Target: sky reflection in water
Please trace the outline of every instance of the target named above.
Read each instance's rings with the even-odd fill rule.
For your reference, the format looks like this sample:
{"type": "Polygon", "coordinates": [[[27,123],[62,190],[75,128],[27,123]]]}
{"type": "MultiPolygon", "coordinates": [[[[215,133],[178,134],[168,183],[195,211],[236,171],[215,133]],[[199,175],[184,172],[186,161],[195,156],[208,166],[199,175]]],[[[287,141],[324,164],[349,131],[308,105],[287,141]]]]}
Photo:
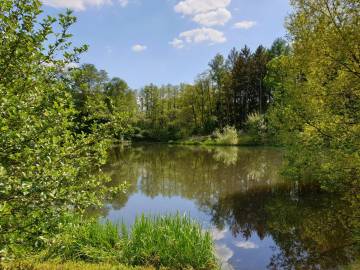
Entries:
{"type": "Polygon", "coordinates": [[[210,148],[157,145],[142,145],[129,148],[114,148],[112,155],[112,159],[106,170],[111,176],[113,185],[127,181],[131,185],[126,195],[122,194],[99,210],[98,214],[115,222],[124,222],[128,225],[132,224],[137,216],[143,213],[150,214],[184,213],[199,221],[205,228],[210,230],[216,243],[216,250],[224,269],[333,269],[342,264],[346,264],[357,255],[351,244],[353,235],[347,225],[347,220],[352,218],[352,209],[335,197],[302,187],[287,183],[279,177],[279,171],[282,160],[282,154],[279,150],[270,148],[253,148],[219,147],[210,148]]]}

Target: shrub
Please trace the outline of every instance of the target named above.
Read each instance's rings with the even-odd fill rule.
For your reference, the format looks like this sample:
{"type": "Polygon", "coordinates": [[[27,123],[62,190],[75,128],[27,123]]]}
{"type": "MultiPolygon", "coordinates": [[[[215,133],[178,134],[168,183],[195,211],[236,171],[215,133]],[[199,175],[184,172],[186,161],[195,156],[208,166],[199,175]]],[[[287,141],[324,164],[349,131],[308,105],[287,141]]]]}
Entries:
{"type": "Polygon", "coordinates": [[[248,133],[252,138],[254,143],[256,144],[263,143],[265,140],[267,131],[267,127],[264,116],[256,112],[257,113],[252,113],[248,115],[248,118],[246,124],[246,129],[248,133]]]}
{"type": "Polygon", "coordinates": [[[235,127],[227,126],[222,130],[222,131],[218,129],[215,132],[215,141],[217,144],[228,145],[234,145],[238,144],[238,136],[237,131],[235,127]]]}
{"type": "Polygon", "coordinates": [[[80,53],[88,47],[73,48],[70,41],[69,27],[76,21],[69,10],[58,17],[42,16],[40,1],[0,1],[0,33],[0,115],[0,252],[3,257],[16,257],[22,246],[32,246],[37,248],[43,244],[43,240],[57,234],[61,224],[60,219],[73,210],[81,211],[90,206],[100,205],[107,192],[106,183],[109,179],[100,171],[107,159],[107,151],[110,146],[108,138],[101,135],[104,130],[102,125],[91,125],[92,134],[76,133],[79,128],[75,120],[79,114],[74,107],[74,100],[69,91],[69,85],[64,73],[66,65],[77,61],[80,53]]]}
{"type": "Polygon", "coordinates": [[[123,254],[128,263],[132,265],[148,265],[168,267],[171,269],[216,269],[217,267],[213,251],[213,242],[209,233],[203,231],[200,225],[192,221],[188,217],[177,215],[176,216],[148,217],[143,216],[136,219],[129,235],[125,233],[123,237],[128,240],[123,249],[123,254]]]}

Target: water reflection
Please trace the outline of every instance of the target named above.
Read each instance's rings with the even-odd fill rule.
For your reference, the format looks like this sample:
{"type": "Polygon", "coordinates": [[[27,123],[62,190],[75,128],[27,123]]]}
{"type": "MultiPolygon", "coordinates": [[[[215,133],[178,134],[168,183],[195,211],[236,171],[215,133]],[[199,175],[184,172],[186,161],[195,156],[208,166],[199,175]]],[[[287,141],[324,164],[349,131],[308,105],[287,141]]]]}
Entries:
{"type": "Polygon", "coordinates": [[[237,193],[220,199],[212,208],[211,212],[213,224],[222,227],[226,224],[230,229],[234,237],[240,236],[246,241],[235,244],[243,248],[257,248],[256,244],[247,241],[253,234],[262,239],[270,236],[275,243],[276,247],[268,265],[269,269],[332,269],[338,265],[347,263],[357,256],[353,244],[353,237],[349,225],[354,209],[349,208],[346,202],[324,193],[318,192],[304,188],[299,188],[296,195],[289,191],[288,187],[283,186],[279,188],[264,188],[241,194],[237,193]]]}
{"type": "Polygon", "coordinates": [[[122,219],[130,225],[138,213],[145,212],[150,213],[187,212],[211,230],[224,269],[336,269],[338,265],[346,264],[358,255],[353,246],[351,221],[354,217],[353,209],[337,198],[308,188],[288,185],[279,177],[278,172],[282,159],[281,151],[273,149],[255,148],[251,149],[231,147],[216,148],[187,147],[156,145],[145,145],[113,150],[112,160],[106,169],[112,179],[112,186],[127,180],[130,185],[128,192],[107,203],[100,214],[116,221],[122,219]]]}

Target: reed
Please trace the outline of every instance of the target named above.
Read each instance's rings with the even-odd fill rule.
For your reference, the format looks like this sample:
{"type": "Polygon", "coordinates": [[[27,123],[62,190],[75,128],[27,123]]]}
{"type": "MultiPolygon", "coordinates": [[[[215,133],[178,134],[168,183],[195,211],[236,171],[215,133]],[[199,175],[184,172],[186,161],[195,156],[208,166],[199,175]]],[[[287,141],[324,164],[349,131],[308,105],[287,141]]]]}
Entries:
{"type": "Polygon", "coordinates": [[[124,234],[123,238],[127,240],[123,248],[123,254],[129,264],[134,265],[148,265],[168,267],[172,269],[217,269],[216,260],[214,256],[212,238],[208,232],[204,232],[199,224],[193,221],[188,216],[175,215],[165,216],[149,217],[143,216],[137,218],[131,230],[130,234],[124,234]]]}
{"type": "Polygon", "coordinates": [[[155,216],[157,217],[144,216],[138,217],[133,225],[129,230],[123,225],[120,227],[109,222],[105,223],[101,223],[94,221],[72,222],[72,225],[67,227],[66,231],[51,241],[48,248],[43,252],[42,261],[57,260],[64,262],[69,262],[74,261],[92,263],[98,263],[121,264],[133,266],[152,266],[156,268],[164,267],[170,269],[190,269],[209,270],[218,268],[216,259],[214,253],[213,241],[209,233],[204,231],[198,223],[193,221],[187,216],[177,215],[155,216]]]}

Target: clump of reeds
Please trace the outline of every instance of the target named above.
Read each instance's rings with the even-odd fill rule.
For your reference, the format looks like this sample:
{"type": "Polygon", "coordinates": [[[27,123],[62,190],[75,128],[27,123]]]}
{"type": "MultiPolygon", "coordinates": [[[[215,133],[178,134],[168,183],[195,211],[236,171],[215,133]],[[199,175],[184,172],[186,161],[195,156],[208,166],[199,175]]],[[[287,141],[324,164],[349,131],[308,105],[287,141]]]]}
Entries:
{"type": "Polygon", "coordinates": [[[44,253],[43,260],[59,260],[63,262],[72,261],[79,261],[95,263],[101,263],[122,264],[134,266],[153,266],[157,268],[162,267],[173,269],[205,269],[203,270],[217,269],[217,263],[214,254],[213,241],[209,233],[204,231],[198,223],[193,221],[188,216],[174,215],[168,215],[164,216],[150,217],[144,216],[138,217],[132,227],[128,230],[124,225],[120,228],[110,222],[100,223],[96,221],[74,222],[66,228],[65,232],[50,241],[48,247],[44,253]]]}
{"type": "Polygon", "coordinates": [[[136,265],[145,265],[164,266],[173,269],[213,269],[217,266],[213,251],[213,242],[209,233],[203,231],[200,225],[186,216],[174,215],[176,216],[166,216],[150,217],[142,216],[137,218],[129,234],[123,234],[127,240],[123,248],[123,253],[129,264],[136,265]]]}

